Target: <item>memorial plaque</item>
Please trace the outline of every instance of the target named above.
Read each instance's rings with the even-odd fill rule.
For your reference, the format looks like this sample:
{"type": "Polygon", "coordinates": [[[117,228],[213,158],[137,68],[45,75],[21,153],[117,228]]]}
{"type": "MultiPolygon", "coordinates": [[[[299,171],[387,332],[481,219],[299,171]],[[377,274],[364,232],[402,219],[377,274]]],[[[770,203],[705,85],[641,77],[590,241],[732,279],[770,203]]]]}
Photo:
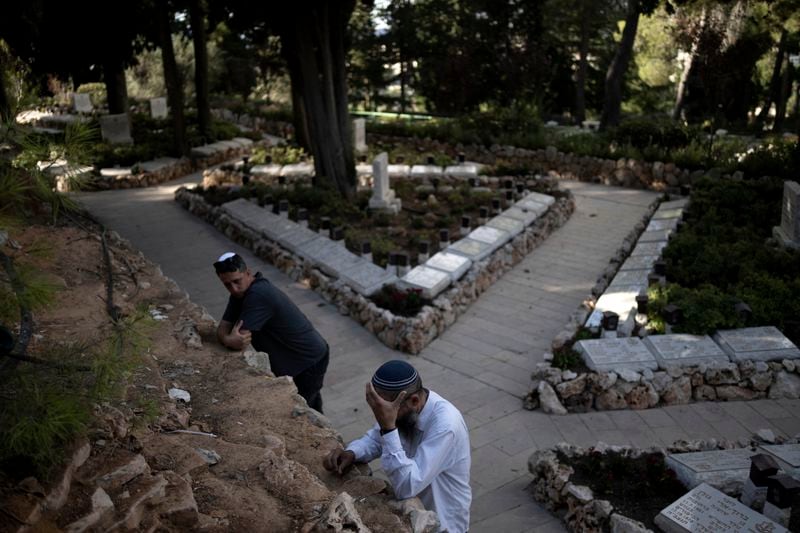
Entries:
{"type": "Polygon", "coordinates": [[[651,220],[646,228],[646,232],[647,231],[676,230],[679,220],[680,219],[674,218],[669,219],[651,220]]]}
{"type": "Polygon", "coordinates": [[[409,165],[401,164],[389,164],[387,168],[388,174],[391,177],[408,177],[410,174],[411,168],[409,165]]]}
{"type": "Polygon", "coordinates": [[[513,237],[521,233],[524,229],[523,223],[515,219],[499,215],[489,220],[486,224],[487,226],[506,231],[513,237]]]}
{"type": "Polygon", "coordinates": [[[411,167],[410,174],[412,176],[422,176],[441,175],[443,172],[443,168],[435,165],[415,165],[411,167]]]}
{"type": "Polygon", "coordinates": [[[73,107],[74,111],[81,113],[90,113],[93,111],[93,107],[89,93],[73,93],[73,107]]]}
{"type": "Polygon", "coordinates": [[[413,269],[400,279],[400,284],[405,287],[421,289],[423,298],[433,299],[450,285],[452,281],[450,276],[445,272],[422,265],[413,269]]]}
{"type": "Polygon", "coordinates": [[[316,267],[328,274],[337,278],[341,278],[343,273],[348,271],[364,261],[363,259],[349,251],[338,243],[326,238],[322,237],[316,240],[312,240],[298,247],[298,254],[315,264],[316,267]]]}
{"type": "Polygon", "coordinates": [[[426,266],[448,273],[454,283],[469,270],[472,264],[471,260],[461,255],[443,251],[436,254],[425,262],[426,266]]]}
{"type": "Polygon", "coordinates": [[[523,200],[529,200],[541,203],[547,206],[549,206],[555,203],[555,198],[552,196],[536,192],[532,192],[525,196],[523,200]]]}
{"type": "Polygon", "coordinates": [[[449,166],[444,169],[444,174],[449,176],[465,178],[476,177],[479,169],[478,165],[473,163],[464,163],[459,165],[449,166]]]}
{"type": "Polygon", "coordinates": [[[627,270],[617,272],[609,287],[616,286],[623,286],[627,287],[636,286],[646,288],[649,271],[645,270],[627,270]]]}
{"type": "Polygon", "coordinates": [[[488,244],[492,249],[493,251],[500,247],[510,240],[511,236],[508,232],[496,228],[485,226],[481,226],[469,233],[468,238],[488,244]]]}
{"type": "Polygon", "coordinates": [[[800,444],[786,444],[782,445],[763,445],[759,448],[773,457],[784,472],[795,477],[800,477],[800,444]]]}
{"type": "Polygon", "coordinates": [[[130,119],[127,113],[120,113],[122,114],[104,115],[99,117],[102,138],[112,144],[132,144],[133,142],[130,131],[130,119]]]}
{"type": "Polygon", "coordinates": [[[748,448],[739,448],[735,449],[682,453],[668,455],[665,461],[667,466],[674,470],[679,480],[689,489],[694,488],[703,483],[709,484],[728,493],[738,493],[749,476],[751,461],[751,457],[761,452],[748,448]]]}
{"type": "Polygon", "coordinates": [[[649,272],[653,267],[654,262],[659,259],[657,255],[641,255],[639,256],[633,256],[628,258],[620,267],[619,271],[638,270],[645,270],[649,272]]]}
{"type": "Polygon", "coordinates": [[[674,230],[655,230],[653,231],[646,231],[641,234],[637,242],[638,243],[645,243],[667,241],[674,230]]]}
{"type": "Polygon", "coordinates": [[[617,371],[626,370],[641,371],[647,369],[656,370],[658,365],[655,359],[638,337],[626,338],[591,339],[578,341],[575,345],[576,350],[581,353],[585,364],[591,369],[597,371],[617,371]]]}
{"type": "Polygon", "coordinates": [[[659,513],[655,519],[655,524],[667,533],[788,533],[787,529],[707,484],[701,484],[659,513]]]}
{"type": "MultiPolygon", "coordinates": [[[[300,225],[295,222],[287,221],[294,225],[290,228],[292,228],[279,236],[277,242],[284,248],[294,253],[298,251],[301,246],[316,239],[323,238],[318,233],[300,225]]],[[[280,217],[285,222],[288,220],[280,217]]]]}
{"type": "Polygon", "coordinates": [[[474,240],[469,238],[464,238],[454,243],[447,247],[446,252],[455,253],[466,257],[474,262],[479,261],[489,256],[493,250],[490,245],[483,242],[474,240]]]}
{"type": "Polygon", "coordinates": [[[383,268],[371,262],[362,259],[362,261],[353,265],[341,272],[340,278],[355,291],[364,296],[368,297],[374,294],[380,290],[386,285],[392,284],[398,281],[397,277],[389,273],[383,268]]]}
{"type": "Polygon", "coordinates": [[[760,327],[716,331],[714,339],[729,356],[731,360],[736,362],[748,360],[765,361],[800,358],[800,350],[774,326],[760,327]]]}
{"type": "Polygon", "coordinates": [[[365,119],[361,118],[353,119],[354,133],[354,147],[356,152],[361,153],[366,152],[368,148],[366,142],[365,123],[365,119]]]}
{"type": "Polygon", "coordinates": [[[166,118],[168,113],[167,102],[167,98],[163,97],[158,97],[150,99],[151,118],[156,119],[161,119],[166,118]]]}
{"type": "Polygon", "coordinates": [[[255,165],[250,169],[250,173],[254,175],[276,177],[280,176],[281,165],[275,164],[263,164],[261,165],[255,165]]]}
{"type": "Polygon", "coordinates": [[[681,218],[683,213],[683,208],[667,208],[661,207],[652,215],[652,220],[656,220],[677,218],[681,218]]]}
{"type": "Polygon", "coordinates": [[[656,242],[638,243],[631,252],[631,257],[640,256],[659,256],[664,248],[666,247],[666,241],[656,242]]]}
{"type": "Polygon", "coordinates": [[[281,169],[280,175],[288,177],[309,176],[314,176],[314,166],[309,163],[301,163],[303,162],[294,164],[284,165],[281,169]]]}
{"type": "Polygon", "coordinates": [[[665,202],[663,202],[659,205],[659,209],[686,208],[689,204],[689,198],[683,198],[679,199],[665,202]]]}
{"type": "Polygon", "coordinates": [[[641,292],[641,287],[630,285],[619,285],[617,286],[609,286],[604,293],[597,301],[594,309],[588,318],[585,325],[590,328],[600,327],[603,313],[609,311],[616,313],[619,318],[617,331],[621,334],[628,335],[633,328],[635,315],[638,307],[636,300],[636,296],[641,292]]]}
{"type": "Polygon", "coordinates": [[[534,213],[538,215],[541,215],[547,211],[549,207],[546,204],[532,200],[523,199],[515,204],[514,203],[515,207],[529,211],[534,213]]]}
{"type": "Polygon", "coordinates": [[[703,363],[723,362],[728,364],[729,358],[708,335],[699,336],[686,334],[669,334],[665,335],[652,335],[645,337],[644,342],[652,351],[661,368],[665,369],[670,366],[688,366],[703,363]]]}
{"type": "Polygon", "coordinates": [[[518,207],[512,207],[502,212],[502,216],[518,220],[526,227],[532,224],[538,217],[537,212],[532,211],[528,210],[524,210],[518,207]]]}

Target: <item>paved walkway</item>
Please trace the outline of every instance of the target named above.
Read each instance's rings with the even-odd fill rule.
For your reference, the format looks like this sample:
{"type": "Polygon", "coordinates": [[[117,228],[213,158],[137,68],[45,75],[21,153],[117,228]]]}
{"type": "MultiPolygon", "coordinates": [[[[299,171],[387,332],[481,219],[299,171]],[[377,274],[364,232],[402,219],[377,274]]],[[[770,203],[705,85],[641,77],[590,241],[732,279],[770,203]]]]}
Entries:
{"type": "Polygon", "coordinates": [[[473,503],[471,531],[496,533],[565,531],[559,520],[533,501],[528,491],[527,459],[533,451],[564,441],[585,446],[601,441],[611,444],[666,445],[678,439],[746,437],[761,428],[771,428],[778,436],[800,434],[800,400],[700,403],[640,411],[619,411],[553,416],[521,409],[521,397],[528,392],[531,372],[556,333],[583,300],[632,226],[639,220],[654,197],[653,193],[572,182],[561,183],[576,195],[577,209],[569,221],[476,301],[443,336],[429,345],[419,356],[408,356],[387,348],[363,328],[304,286],[294,282],[176,204],[172,196],[178,184],[199,182],[199,173],[157,187],[81,194],[78,198],[97,218],[129,240],[214,316],[221,316],[227,298],[210,265],[224,251],[234,250],[284,290],[301,308],[330,343],[332,358],[323,392],[326,413],[348,441],[358,436],[374,421],[364,399],[364,386],[377,366],[390,358],[409,357],[419,370],[426,385],[452,401],[463,412],[471,431],[473,503]]]}

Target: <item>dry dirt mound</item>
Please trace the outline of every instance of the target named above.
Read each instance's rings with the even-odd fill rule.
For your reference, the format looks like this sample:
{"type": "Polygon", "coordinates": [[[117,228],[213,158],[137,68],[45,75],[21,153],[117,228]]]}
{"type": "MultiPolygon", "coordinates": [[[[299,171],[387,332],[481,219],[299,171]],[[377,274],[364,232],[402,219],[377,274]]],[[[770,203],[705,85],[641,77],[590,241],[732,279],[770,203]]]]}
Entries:
{"type": "MultiPolygon", "coordinates": [[[[342,479],[323,471],[321,458],[342,439],[323,416],[307,407],[289,378],[277,378],[248,364],[240,352],[231,352],[215,343],[213,320],[155,266],[113,233],[108,238],[114,275],[114,302],[124,315],[146,305],[154,321],[148,349],[142,351],[124,400],[96,406],[97,418],[86,439],[74,444],[67,455],[72,459],[47,482],[0,474],[0,532],[13,531],[268,531],[423,531],[432,514],[421,512],[418,506],[393,504],[390,486],[355,470],[342,479]]],[[[22,249],[45,240],[53,254],[37,263],[61,288],[55,306],[36,316],[36,337],[28,352],[33,354],[50,340],[97,338],[107,327],[105,270],[99,236],[83,229],[34,226],[25,230],[15,243],[22,249]]],[[[248,354],[251,362],[259,360],[258,354],[248,354]]]]}

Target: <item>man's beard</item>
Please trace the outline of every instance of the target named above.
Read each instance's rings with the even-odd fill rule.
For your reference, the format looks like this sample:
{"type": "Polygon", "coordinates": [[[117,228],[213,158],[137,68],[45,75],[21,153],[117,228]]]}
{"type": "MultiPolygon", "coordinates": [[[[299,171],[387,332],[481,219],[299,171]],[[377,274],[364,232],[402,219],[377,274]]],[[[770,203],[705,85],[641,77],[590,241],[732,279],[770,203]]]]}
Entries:
{"type": "Polygon", "coordinates": [[[413,436],[419,416],[418,412],[410,411],[396,420],[396,425],[401,436],[409,438],[413,436]]]}

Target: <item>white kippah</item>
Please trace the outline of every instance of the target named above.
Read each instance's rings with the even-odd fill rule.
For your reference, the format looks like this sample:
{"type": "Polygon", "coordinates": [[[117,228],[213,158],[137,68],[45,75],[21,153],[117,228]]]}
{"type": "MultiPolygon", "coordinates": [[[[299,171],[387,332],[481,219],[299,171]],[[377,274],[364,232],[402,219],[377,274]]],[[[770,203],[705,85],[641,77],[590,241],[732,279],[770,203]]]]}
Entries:
{"type": "Polygon", "coordinates": [[[220,262],[224,261],[236,255],[234,252],[228,252],[224,253],[219,257],[217,261],[220,262]]]}

